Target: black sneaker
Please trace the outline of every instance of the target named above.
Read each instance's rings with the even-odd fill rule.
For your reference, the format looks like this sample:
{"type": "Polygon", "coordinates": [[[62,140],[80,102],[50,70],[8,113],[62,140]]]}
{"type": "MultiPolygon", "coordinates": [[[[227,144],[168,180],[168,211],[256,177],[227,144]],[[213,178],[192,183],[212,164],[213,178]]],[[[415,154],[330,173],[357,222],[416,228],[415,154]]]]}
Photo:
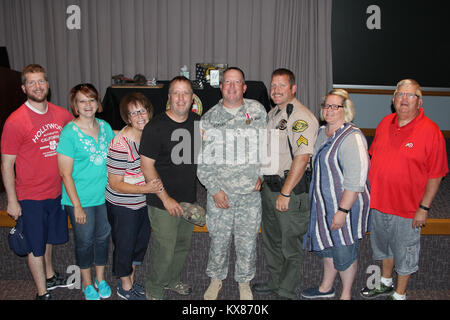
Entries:
{"type": "Polygon", "coordinates": [[[124,290],[121,285],[120,283],[119,286],[117,288],[117,292],[118,296],[126,300],[146,300],[145,294],[143,295],[142,295],[136,291],[133,287],[129,290],[124,290]]]}
{"type": "Polygon", "coordinates": [[[55,272],[54,276],[49,279],[46,279],[46,282],[47,290],[52,290],[61,287],[66,288],[64,287],[69,287],[73,285],[73,283],[69,283],[68,285],[67,280],[68,278],[65,276],[60,275],[59,273],[55,272]]]}
{"type": "Polygon", "coordinates": [[[389,296],[393,294],[394,290],[394,286],[393,284],[390,286],[386,286],[382,283],[381,283],[379,288],[370,289],[367,287],[363,288],[360,292],[361,297],[368,299],[373,299],[380,296],[389,296]]]}
{"type": "Polygon", "coordinates": [[[325,298],[333,298],[335,295],[335,290],[336,289],[332,288],[327,292],[321,292],[319,289],[319,287],[315,287],[307,289],[303,291],[302,290],[301,296],[308,299],[325,298]]]}
{"type": "Polygon", "coordinates": [[[36,296],[35,300],[52,300],[52,295],[48,292],[42,295],[41,296],[37,295],[36,296]]]}
{"type": "Polygon", "coordinates": [[[139,294],[143,296],[147,295],[146,294],[145,286],[142,285],[136,282],[134,282],[132,286],[135,291],[139,294]]]}

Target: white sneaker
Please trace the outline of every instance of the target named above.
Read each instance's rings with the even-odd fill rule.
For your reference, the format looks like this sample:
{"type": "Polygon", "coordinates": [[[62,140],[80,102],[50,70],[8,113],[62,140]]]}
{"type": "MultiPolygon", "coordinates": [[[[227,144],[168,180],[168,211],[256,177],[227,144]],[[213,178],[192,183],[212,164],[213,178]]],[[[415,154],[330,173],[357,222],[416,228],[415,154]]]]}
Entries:
{"type": "Polygon", "coordinates": [[[253,300],[253,295],[248,281],[243,283],[239,283],[240,300],[253,300]]]}
{"type": "Polygon", "coordinates": [[[222,287],[222,282],[223,281],[212,278],[211,277],[211,282],[208,288],[205,292],[204,296],[204,300],[217,300],[218,295],[222,287]]]}

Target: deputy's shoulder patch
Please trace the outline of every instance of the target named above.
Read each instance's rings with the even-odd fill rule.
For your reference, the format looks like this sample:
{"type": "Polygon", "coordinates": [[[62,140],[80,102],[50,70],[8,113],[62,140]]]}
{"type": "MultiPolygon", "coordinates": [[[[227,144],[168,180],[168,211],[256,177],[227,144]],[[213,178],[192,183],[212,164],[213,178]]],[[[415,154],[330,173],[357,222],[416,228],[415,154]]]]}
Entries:
{"type": "Polygon", "coordinates": [[[295,132],[302,132],[306,130],[309,126],[307,122],[303,120],[297,120],[293,125],[292,130],[295,132]]]}

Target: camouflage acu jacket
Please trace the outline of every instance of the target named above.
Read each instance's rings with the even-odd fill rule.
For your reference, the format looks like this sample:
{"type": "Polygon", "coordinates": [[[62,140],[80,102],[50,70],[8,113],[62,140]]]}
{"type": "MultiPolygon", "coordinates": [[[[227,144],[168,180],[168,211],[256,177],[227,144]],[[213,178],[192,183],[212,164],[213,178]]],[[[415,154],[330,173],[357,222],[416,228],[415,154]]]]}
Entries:
{"type": "Polygon", "coordinates": [[[252,192],[261,173],[261,146],[266,134],[267,114],[264,108],[259,102],[245,98],[243,104],[235,114],[228,112],[222,104],[222,100],[201,117],[200,128],[202,139],[202,147],[199,158],[197,175],[200,181],[206,188],[209,193],[214,195],[221,190],[228,194],[247,194],[252,192]]]}

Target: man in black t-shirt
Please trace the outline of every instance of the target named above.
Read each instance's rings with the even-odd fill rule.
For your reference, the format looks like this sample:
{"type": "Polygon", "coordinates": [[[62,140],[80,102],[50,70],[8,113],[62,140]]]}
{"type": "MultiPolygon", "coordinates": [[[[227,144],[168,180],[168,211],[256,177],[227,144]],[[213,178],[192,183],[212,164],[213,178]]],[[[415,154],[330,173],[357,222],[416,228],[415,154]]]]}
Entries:
{"type": "Polygon", "coordinates": [[[165,289],[171,290],[183,295],[188,295],[192,290],[190,286],[180,281],[180,275],[190,248],[193,225],[181,218],[183,211],[179,202],[187,202],[192,203],[196,201],[196,192],[197,150],[195,141],[199,141],[196,136],[199,135],[198,124],[199,116],[190,111],[193,100],[193,90],[191,82],[186,77],[178,76],[170,81],[169,96],[170,109],[163,113],[158,115],[147,124],[143,131],[140,145],[141,167],[147,182],[157,178],[161,180],[165,189],[160,193],[147,195],[148,212],[152,227],[152,248],[150,252],[150,263],[146,286],[147,299],[155,300],[163,299],[165,289]]]}

